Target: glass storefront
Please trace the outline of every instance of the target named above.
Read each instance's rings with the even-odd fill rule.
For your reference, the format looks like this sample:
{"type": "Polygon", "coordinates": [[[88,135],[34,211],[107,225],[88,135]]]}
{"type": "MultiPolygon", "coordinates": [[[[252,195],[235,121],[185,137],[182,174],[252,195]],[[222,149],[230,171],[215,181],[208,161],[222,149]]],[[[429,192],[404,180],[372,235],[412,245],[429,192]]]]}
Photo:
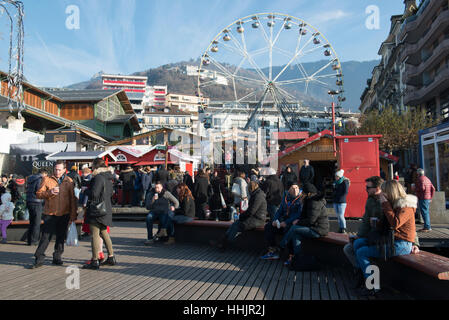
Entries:
{"type": "Polygon", "coordinates": [[[424,164],[424,168],[425,174],[432,182],[436,187],[437,183],[436,172],[436,167],[435,148],[433,142],[432,144],[426,145],[424,146],[423,150],[424,164]]]}
{"type": "Polygon", "coordinates": [[[431,180],[437,191],[445,192],[446,203],[446,207],[449,208],[449,122],[446,122],[434,127],[423,130],[421,130],[419,134],[420,146],[420,164],[425,171],[425,175],[431,180]]]}
{"type": "Polygon", "coordinates": [[[449,140],[445,140],[447,141],[439,142],[438,145],[438,149],[439,171],[439,186],[440,191],[444,191],[446,199],[449,199],[449,140]]]}

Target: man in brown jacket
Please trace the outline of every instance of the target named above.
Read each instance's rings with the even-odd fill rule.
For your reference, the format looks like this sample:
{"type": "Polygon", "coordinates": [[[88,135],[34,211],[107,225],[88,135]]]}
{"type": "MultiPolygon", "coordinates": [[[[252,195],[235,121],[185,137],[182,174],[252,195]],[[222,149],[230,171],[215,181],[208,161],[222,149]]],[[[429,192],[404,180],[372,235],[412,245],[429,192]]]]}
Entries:
{"type": "Polygon", "coordinates": [[[67,234],[69,223],[75,221],[77,216],[77,210],[76,199],[74,193],[74,183],[72,179],[66,175],[66,164],[62,161],[57,161],[54,167],[54,172],[53,176],[44,178],[36,194],[37,198],[45,200],[44,212],[43,216],[44,224],[42,229],[42,233],[39,245],[35,253],[35,263],[29,267],[32,269],[42,266],[45,258],[45,252],[53,235],[56,235],[56,241],[53,256],[53,265],[62,265],[62,255],[64,251],[64,244],[67,234]]]}

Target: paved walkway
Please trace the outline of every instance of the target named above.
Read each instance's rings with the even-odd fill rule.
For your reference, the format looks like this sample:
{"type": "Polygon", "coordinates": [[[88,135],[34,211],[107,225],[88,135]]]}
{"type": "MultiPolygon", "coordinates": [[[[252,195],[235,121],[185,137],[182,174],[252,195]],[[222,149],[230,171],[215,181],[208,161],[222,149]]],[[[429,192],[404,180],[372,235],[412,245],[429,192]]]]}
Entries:
{"type": "MultiPolygon", "coordinates": [[[[24,267],[33,262],[34,247],[25,246],[21,243],[0,244],[0,299],[25,300],[31,299],[60,300],[159,300],[298,300],[355,300],[359,299],[349,287],[350,275],[343,269],[329,268],[316,272],[293,272],[284,267],[281,261],[266,261],[259,259],[260,252],[244,252],[234,248],[222,254],[212,247],[181,244],[144,246],[143,241],[146,236],[145,224],[141,222],[117,222],[115,227],[111,229],[111,234],[118,266],[104,267],[99,271],[79,269],[80,279],[80,289],[66,289],[66,280],[73,273],[66,273],[67,267],[71,265],[79,267],[90,257],[90,243],[87,239],[81,242],[79,247],[66,247],[64,255],[64,267],[51,265],[52,243],[47,251],[47,259],[44,266],[35,270],[29,270],[24,267]]],[[[380,299],[403,299],[407,296],[386,288],[380,299]]]]}

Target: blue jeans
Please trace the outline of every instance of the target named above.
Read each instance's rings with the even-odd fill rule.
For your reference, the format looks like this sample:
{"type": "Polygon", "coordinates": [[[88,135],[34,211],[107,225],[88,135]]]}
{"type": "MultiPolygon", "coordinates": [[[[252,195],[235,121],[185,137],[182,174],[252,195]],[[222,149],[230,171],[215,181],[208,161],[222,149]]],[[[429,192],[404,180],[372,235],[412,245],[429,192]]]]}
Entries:
{"type": "MultiPolygon", "coordinates": [[[[356,250],[355,249],[356,254],[356,258],[358,265],[361,269],[364,274],[365,278],[370,277],[370,274],[365,272],[370,263],[369,257],[380,258],[380,253],[376,245],[370,246],[365,245],[360,247],[356,250]]],[[[411,253],[413,243],[403,240],[395,240],[394,244],[395,250],[395,255],[397,256],[402,255],[406,255],[411,253]]]]}
{"type": "Polygon", "coordinates": [[[149,240],[153,239],[153,226],[154,220],[159,220],[158,229],[159,230],[162,228],[166,228],[169,235],[172,236],[174,235],[174,229],[173,222],[171,218],[174,216],[173,212],[169,211],[169,213],[167,214],[156,213],[150,212],[149,213],[146,218],[147,235],[147,239],[149,240]]]}
{"type": "Polygon", "coordinates": [[[339,223],[340,230],[341,229],[346,229],[346,222],[344,216],[347,203],[334,203],[333,206],[337,216],[339,223]]]}
{"type": "Polygon", "coordinates": [[[176,224],[183,224],[189,222],[193,220],[193,218],[187,216],[181,215],[175,215],[172,219],[172,221],[176,224]]]}
{"type": "Polygon", "coordinates": [[[355,242],[350,242],[344,246],[344,250],[343,248],[344,253],[354,268],[358,268],[358,264],[356,258],[355,252],[361,247],[369,245],[366,238],[359,238],[354,241],[355,242]]]}
{"type": "Polygon", "coordinates": [[[431,200],[418,200],[418,205],[422,216],[424,221],[424,229],[431,229],[430,219],[430,215],[429,210],[431,200]]]}
{"type": "Polygon", "coordinates": [[[226,240],[230,242],[234,241],[237,237],[238,235],[244,231],[244,226],[242,222],[237,220],[237,221],[232,224],[226,232],[226,240]]]}
{"type": "Polygon", "coordinates": [[[270,221],[274,221],[274,217],[280,206],[277,206],[272,204],[268,204],[267,206],[267,210],[269,215],[270,221]]]}
{"type": "Polygon", "coordinates": [[[281,241],[280,246],[281,248],[285,248],[291,242],[293,249],[293,254],[299,254],[301,250],[301,241],[305,238],[313,239],[320,238],[320,235],[316,232],[308,227],[292,225],[288,232],[281,241]]]}

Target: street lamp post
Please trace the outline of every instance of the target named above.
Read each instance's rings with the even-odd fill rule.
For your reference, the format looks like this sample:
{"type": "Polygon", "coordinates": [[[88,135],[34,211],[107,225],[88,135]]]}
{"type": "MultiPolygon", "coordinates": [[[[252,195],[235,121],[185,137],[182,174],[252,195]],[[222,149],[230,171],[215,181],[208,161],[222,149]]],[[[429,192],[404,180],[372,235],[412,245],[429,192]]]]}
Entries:
{"type": "Polygon", "coordinates": [[[332,96],[332,128],[333,140],[333,144],[334,156],[336,156],[336,137],[335,118],[335,109],[334,96],[339,94],[340,93],[337,89],[337,91],[333,90],[330,90],[329,92],[328,90],[328,94],[332,96]]]}

